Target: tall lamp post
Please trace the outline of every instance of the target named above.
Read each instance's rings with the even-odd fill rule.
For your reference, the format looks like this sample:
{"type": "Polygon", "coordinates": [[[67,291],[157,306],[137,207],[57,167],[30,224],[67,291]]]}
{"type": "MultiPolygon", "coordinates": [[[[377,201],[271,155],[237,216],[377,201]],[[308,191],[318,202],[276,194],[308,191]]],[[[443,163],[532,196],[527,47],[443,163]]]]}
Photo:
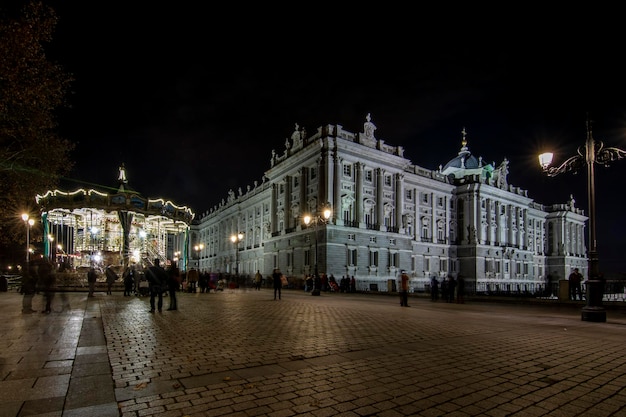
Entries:
{"type": "Polygon", "coordinates": [[[579,147],[576,155],[571,157],[557,167],[551,167],[553,153],[542,153],[539,157],[540,164],[544,172],[551,177],[568,172],[576,172],[586,165],[587,171],[587,184],[589,215],[589,237],[588,260],[587,303],[583,308],[581,315],[582,321],[601,322],[606,322],[606,311],[602,303],[604,288],[604,283],[599,270],[599,258],[597,249],[596,226],[595,178],[594,169],[595,163],[607,166],[613,161],[623,159],[626,155],[626,151],[613,147],[605,147],[602,142],[593,139],[590,123],[587,120],[587,135],[584,147],[579,147]]]}
{"type": "Polygon", "coordinates": [[[332,213],[332,211],[329,204],[326,204],[322,209],[321,216],[319,212],[314,215],[309,214],[305,214],[303,218],[304,222],[307,227],[312,223],[314,226],[314,235],[315,253],[314,274],[312,295],[320,295],[319,281],[318,260],[318,227],[320,223],[326,224],[328,221],[332,213]]]}
{"type": "Polygon", "coordinates": [[[204,245],[205,244],[201,243],[194,246],[194,250],[196,253],[197,268],[199,271],[200,263],[199,265],[201,255],[201,251],[204,249],[204,245]]]}
{"type": "Polygon", "coordinates": [[[243,232],[239,232],[236,234],[231,235],[231,240],[234,244],[236,257],[235,258],[235,275],[238,282],[239,272],[239,264],[238,266],[239,260],[238,261],[239,255],[239,242],[243,241],[244,236],[243,232]]]}
{"type": "Polygon", "coordinates": [[[29,272],[30,250],[30,230],[31,228],[34,224],[34,219],[30,218],[29,214],[25,213],[21,215],[22,219],[25,223],[26,227],[26,269],[27,273],[29,272]]]}

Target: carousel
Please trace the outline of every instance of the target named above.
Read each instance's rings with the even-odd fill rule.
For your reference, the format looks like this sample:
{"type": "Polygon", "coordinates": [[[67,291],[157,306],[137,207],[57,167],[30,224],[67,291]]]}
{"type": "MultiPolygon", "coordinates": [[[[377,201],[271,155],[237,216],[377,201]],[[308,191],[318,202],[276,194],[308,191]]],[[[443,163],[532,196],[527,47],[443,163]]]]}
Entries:
{"type": "Polygon", "coordinates": [[[125,168],[123,164],[119,167],[118,188],[112,194],[96,189],[79,189],[72,191],[53,190],[35,197],[41,211],[44,234],[44,255],[56,261],[60,270],[66,269],[75,271],[92,266],[103,270],[109,265],[121,271],[130,265],[142,269],[151,265],[157,257],[162,265],[170,264],[170,260],[175,260],[181,270],[186,270],[189,233],[190,226],[195,214],[185,206],[178,206],[170,201],[146,198],[129,186],[125,168]]]}

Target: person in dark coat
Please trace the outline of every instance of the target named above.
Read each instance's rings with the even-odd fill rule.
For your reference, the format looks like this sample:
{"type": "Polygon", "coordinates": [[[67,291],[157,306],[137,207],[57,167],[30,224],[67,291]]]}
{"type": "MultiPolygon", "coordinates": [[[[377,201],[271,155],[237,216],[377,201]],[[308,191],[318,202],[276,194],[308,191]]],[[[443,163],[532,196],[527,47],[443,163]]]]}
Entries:
{"type": "Polygon", "coordinates": [[[95,286],[97,279],[97,273],[93,265],[92,265],[89,270],[87,274],[87,278],[89,290],[88,297],[94,297],[95,286]]]}
{"type": "Polygon", "coordinates": [[[282,274],[279,268],[275,268],[272,275],[273,280],[274,296],[274,300],[277,300],[276,299],[277,294],[278,296],[279,301],[281,299],[282,281],[281,276],[282,278],[282,274]]]}
{"type": "Polygon", "coordinates": [[[128,266],[125,270],[123,274],[124,294],[124,296],[132,296],[133,291],[134,279],[134,271],[132,267],[128,266]]]}
{"type": "Polygon", "coordinates": [[[54,297],[55,291],[55,287],[56,277],[54,273],[54,268],[50,261],[46,257],[39,262],[38,268],[39,282],[42,289],[45,301],[45,305],[44,310],[41,312],[47,314],[51,313],[51,304],[54,297]]]}
{"type": "Polygon", "coordinates": [[[167,270],[168,276],[168,291],[169,295],[170,303],[168,310],[177,310],[177,296],[176,294],[180,287],[180,271],[177,266],[176,262],[172,261],[170,265],[167,270]]]}
{"type": "Polygon", "coordinates": [[[113,271],[112,266],[108,265],[105,271],[107,287],[107,295],[112,295],[112,287],[114,283],[118,278],[117,274],[113,271]]]}
{"type": "Polygon", "coordinates": [[[449,274],[448,278],[447,293],[448,295],[447,302],[451,303],[455,302],[455,295],[456,283],[457,285],[455,278],[449,274]]]}
{"type": "Polygon", "coordinates": [[[33,263],[29,263],[28,268],[25,272],[22,277],[22,282],[20,291],[23,295],[22,309],[22,313],[25,314],[35,313],[36,312],[32,307],[32,302],[36,289],[37,273],[35,265],[33,263]]]}
{"type": "Polygon", "coordinates": [[[439,292],[439,284],[437,279],[434,275],[431,279],[430,285],[431,297],[431,301],[436,301],[438,300],[439,292]]]}
{"type": "Polygon", "coordinates": [[[147,280],[148,280],[150,296],[150,312],[155,313],[155,306],[159,312],[162,312],[163,300],[163,293],[166,289],[168,284],[168,274],[160,265],[160,260],[155,257],[154,266],[147,267],[146,274],[147,280]]]}
{"type": "Polygon", "coordinates": [[[464,303],[465,285],[465,280],[463,275],[459,274],[457,277],[457,303],[464,303]]]}

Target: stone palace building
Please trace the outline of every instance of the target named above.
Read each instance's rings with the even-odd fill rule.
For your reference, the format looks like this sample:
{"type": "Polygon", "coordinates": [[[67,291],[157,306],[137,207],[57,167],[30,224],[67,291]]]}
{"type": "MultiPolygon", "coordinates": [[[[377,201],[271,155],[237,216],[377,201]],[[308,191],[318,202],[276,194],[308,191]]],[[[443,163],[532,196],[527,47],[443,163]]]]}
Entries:
{"type": "Polygon", "coordinates": [[[260,180],[245,189],[231,190],[219,205],[199,215],[191,226],[189,246],[193,265],[203,271],[251,276],[258,270],[267,278],[277,266],[294,283],[313,273],[332,275],[338,280],[344,275],[356,277],[357,290],[393,291],[401,269],[410,273],[412,291],[424,289],[431,277],[464,276],[468,287],[481,291],[492,290],[536,292],[567,276],[575,266],[586,276],[587,264],[584,234],[587,218],[583,211],[574,206],[574,201],[546,206],[536,202],[523,190],[508,182],[508,159],[495,166],[472,154],[463,130],[459,154],[437,170],[424,169],[405,158],[403,147],[390,145],[375,136],[376,127],[368,114],[361,133],[348,132],[340,125],[324,125],[311,136],[297,125],[281,154],[272,149],[270,165],[260,180]],[[303,220],[308,213],[314,219],[307,225],[303,220]],[[330,216],[327,220],[321,213],[330,208],[330,216]]]}

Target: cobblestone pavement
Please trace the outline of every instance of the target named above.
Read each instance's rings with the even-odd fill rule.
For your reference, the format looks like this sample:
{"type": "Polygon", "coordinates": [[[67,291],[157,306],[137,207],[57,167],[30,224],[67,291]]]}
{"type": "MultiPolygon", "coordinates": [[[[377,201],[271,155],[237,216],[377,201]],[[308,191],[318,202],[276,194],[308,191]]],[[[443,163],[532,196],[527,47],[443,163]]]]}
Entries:
{"type": "MultiPolygon", "coordinates": [[[[83,293],[56,294],[52,314],[22,314],[22,296],[14,292],[0,293],[0,417],[31,416],[161,416],[464,416],[626,416],[626,313],[622,310],[607,310],[607,323],[582,322],[580,308],[555,304],[539,306],[469,302],[462,304],[434,303],[424,298],[409,298],[410,308],[401,308],[398,297],[366,294],[324,294],[316,298],[297,290],[284,290],[282,300],[273,300],[273,291],[240,289],[208,294],[178,294],[178,311],[167,311],[167,296],[162,313],[149,314],[149,298],[99,294],[92,298],[83,293]]],[[[37,295],[32,305],[41,310],[41,296],[37,295]]]]}

